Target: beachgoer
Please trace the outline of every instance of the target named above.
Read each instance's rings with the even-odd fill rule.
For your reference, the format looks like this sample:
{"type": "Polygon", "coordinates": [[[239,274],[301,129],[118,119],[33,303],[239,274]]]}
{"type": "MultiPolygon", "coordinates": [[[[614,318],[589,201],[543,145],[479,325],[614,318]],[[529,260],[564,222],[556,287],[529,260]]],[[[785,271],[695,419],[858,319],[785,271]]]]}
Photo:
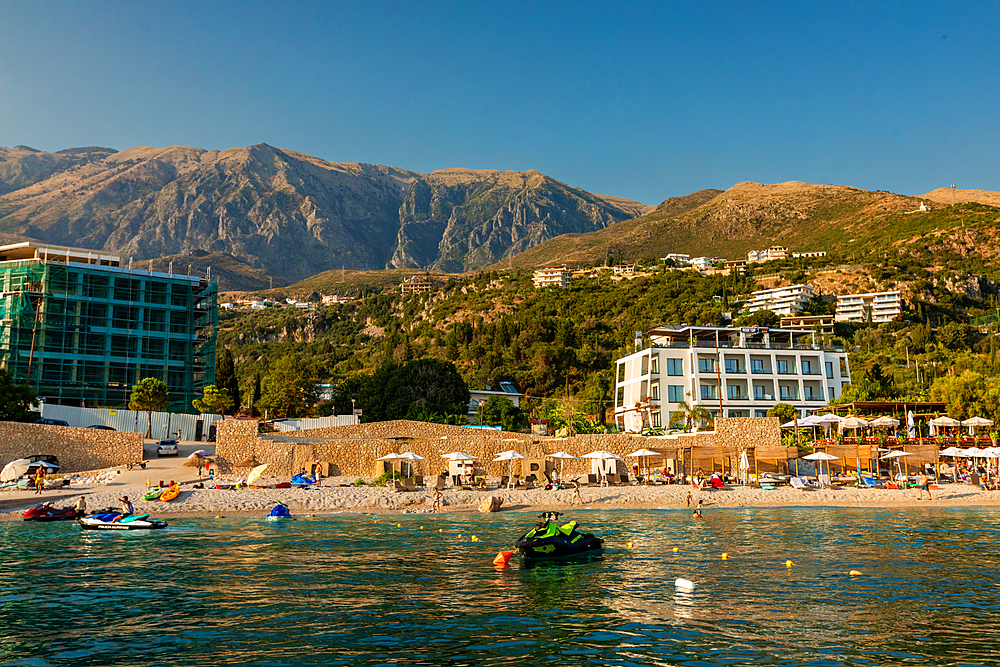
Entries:
{"type": "Polygon", "coordinates": [[[43,490],[45,481],[45,468],[43,465],[39,465],[34,479],[34,483],[36,490],[36,494],[41,494],[43,490]]]}
{"type": "Polygon", "coordinates": [[[82,496],[74,503],[73,508],[76,512],[76,516],[79,518],[84,516],[86,513],[86,503],[85,498],[82,496]]]}
{"type": "Polygon", "coordinates": [[[113,522],[117,522],[133,513],[133,507],[127,496],[122,496],[119,500],[122,504],[120,514],[113,519],[113,522]]]}
{"type": "Polygon", "coordinates": [[[576,501],[579,501],[582,506],[584,502],[580,493],[580,485],[578,481],[575,480],[573,481],[575,494],[573,501],[571,501],[571,504],[575,504],[576,501]]]}
{"type": "Polygon", "coordinates": [[[435,487],[432,491],[432,512],[439,512],[443,498],[443,494],[440,489],[435,487]]]}
{"type": "Polygon", "coordinates": [[[692,500],[692,495],[690,491],[687,493],[686,500],[686,506],[690,508],[692,500]]]}
{"type": "Polygon", "coordinates": [[[701,510],[696,508],[692,512],[693,519],[694,518],[702,518],[702,514],[701,510]]]}
{"type": "Polygon", "coordinates": [[[704,504],[704,499],[699,499],[697,505],[697,506],[699,513],[699,517],[701,508],[703,508],[704,504]]]}
{"type": "Polygon", "coordinates": [[[928,496],[928,500],[933,500],[932,499],[929,487],[929,480],[922,469],[918,474],[918,479],[917,481],[919,489],[918,495],[918,499],[922,499],[923,492],[926,491],[928,496]]]}
{"type": "Polygon", "coordinates": [[[317,487],[321,485],[322,473],[322,469],[319,460],[315,460],[315,478],[317,487]]]}

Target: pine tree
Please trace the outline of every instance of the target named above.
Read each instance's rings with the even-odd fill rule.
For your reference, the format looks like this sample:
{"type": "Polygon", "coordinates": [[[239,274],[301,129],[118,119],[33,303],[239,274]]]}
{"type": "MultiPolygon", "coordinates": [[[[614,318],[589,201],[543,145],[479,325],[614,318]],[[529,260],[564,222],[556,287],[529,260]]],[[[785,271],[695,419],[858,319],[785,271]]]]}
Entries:
{"type": "Polygon", "coordinates": [[[218,356],[216,361],[215,378],[215,386],[225,391],[227,396],[232,400],[233,405],[227,410],[227,414],[234,414],[239,407],[238,402],[241,395],[232,352],[225,347],[218,356]]]}

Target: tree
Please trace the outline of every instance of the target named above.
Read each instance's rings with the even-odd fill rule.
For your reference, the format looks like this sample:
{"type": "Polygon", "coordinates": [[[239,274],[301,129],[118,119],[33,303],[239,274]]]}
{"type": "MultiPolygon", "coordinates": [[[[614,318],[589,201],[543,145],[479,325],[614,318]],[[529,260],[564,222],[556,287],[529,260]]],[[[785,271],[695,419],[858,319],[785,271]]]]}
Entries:
{"type": "Polygon", "coordinates": [[[138,384],[133,386],[128,406],[130,410],[147,412],[147,427],[146,438],[151,438],[151,415],[153,411],[164,411],[169,405],[169,392],[165,382],[157,378],[143,378],[138,384]]]}
{"type": "Polygon", "coordinates": [[[202,399],[195,399],[192,401],[193,407],[202,413],[212,413],[221,414],[233,404],[233,402],[224,390],[220,389],[215,385],[209,385],[205,387],[202,399]]]}
{"type": "Polygon", "coordinates": [[[288,355],[272,363],[263,380],[263,388],[260,404],[262,408],[266,409],[272,418],[293,418],[306,416],[318,399],[316,385],[304,363],[293,355],[288,355]]]}
{"type": "Polygon", "coordinates": [[[438,412],[444,414],[466,414],[471,396],[467,385],[453,363],[433,358],[427,358],[409,362],[393,373],[384,387],[386,419],[398,419],[409,418],[422,412],[438,412]]]}
{"type": "Polygon", "coordinates": [[[527,427],[528,421],[523,411],[507,398],[499,396],[492,396],[481,406],[481,425],[500,426],[506,431],[519,431],[527,427]]]}
{"type": "Polygon", "coordinates": [[[30,409],[38,405],[38,400],[35,394],[29,387],[22,385],[14,385],[11,380],[11,376],[6,370],[0,369],[0,421],[31,422],[38,418],[38,413],[30,409]]]}
{"type": "Polygon", "coordinates": [[[778,315],[772,311],[764,309],[760,309],[748,314],[740,316],[737,321],[739,326],[769,327],[773,327],[777,325],[779,321],[778,315]]]}
{"type": "MultiPolygon", "coordinates": [[[[215,386],[224,391],[231,400],[230,407],[240,407],[234,403],[241,395],[232,352],[227,348],[223,348],[219,354],[216,361],[215,378],[215,386]]],[[[234,410],[228,414],[233,414],[234,410]]]]}
{"type": "Polygon", "coordinates": [[[778,402],[767,411],[767,416],[772,417],[777,417],[782,424],[794,420],[798,415],[797,409],[788,403],[778,402]]]}

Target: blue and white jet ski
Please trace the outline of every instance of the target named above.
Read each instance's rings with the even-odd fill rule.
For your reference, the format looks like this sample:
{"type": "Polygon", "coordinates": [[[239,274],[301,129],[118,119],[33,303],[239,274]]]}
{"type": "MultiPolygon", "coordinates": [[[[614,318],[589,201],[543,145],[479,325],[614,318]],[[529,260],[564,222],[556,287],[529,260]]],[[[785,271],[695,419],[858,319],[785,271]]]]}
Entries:
{"type": "Polygon", "coordinates": [[[165,528],[168,524],[161,520],[150,519],[148,514],[130,515],[115,521],[120,515],[119,511],[95,514],[78,519],[77,522],[85,529],[108,530],[144,530],[165,528]]]}

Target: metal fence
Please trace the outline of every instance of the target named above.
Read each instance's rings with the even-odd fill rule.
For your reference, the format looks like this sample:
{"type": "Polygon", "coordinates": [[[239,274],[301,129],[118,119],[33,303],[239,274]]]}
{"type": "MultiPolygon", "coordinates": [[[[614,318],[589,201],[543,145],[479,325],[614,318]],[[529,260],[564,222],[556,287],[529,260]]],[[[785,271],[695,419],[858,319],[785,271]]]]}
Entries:
{"type": "MultiPolygon", "coordinates": [[[[42,403],[41,417],[63,420],[75,427],[85,427],[96,425],[108,426],[118,430],[145,433],[147,425],[147,413],[127,410],[120,410],[66,406],[42,403]]],[[[210,424],[223,419],[223,415],[209,414],[195,415],[176,413],[152,412],[151,437],[157,439],[172,437],[188,441],[196,439],[198,421],[202,422],[202,440],[207,439],[210,424]]]]}
{"type": "Polygon", "coordinates": [[[312,429],[329,427],[353,425],[359,423],[357,418],[353,415],[339,415],[330,417],[292,419],[272,422],[277,431],[291,431],[312,429]]]}

